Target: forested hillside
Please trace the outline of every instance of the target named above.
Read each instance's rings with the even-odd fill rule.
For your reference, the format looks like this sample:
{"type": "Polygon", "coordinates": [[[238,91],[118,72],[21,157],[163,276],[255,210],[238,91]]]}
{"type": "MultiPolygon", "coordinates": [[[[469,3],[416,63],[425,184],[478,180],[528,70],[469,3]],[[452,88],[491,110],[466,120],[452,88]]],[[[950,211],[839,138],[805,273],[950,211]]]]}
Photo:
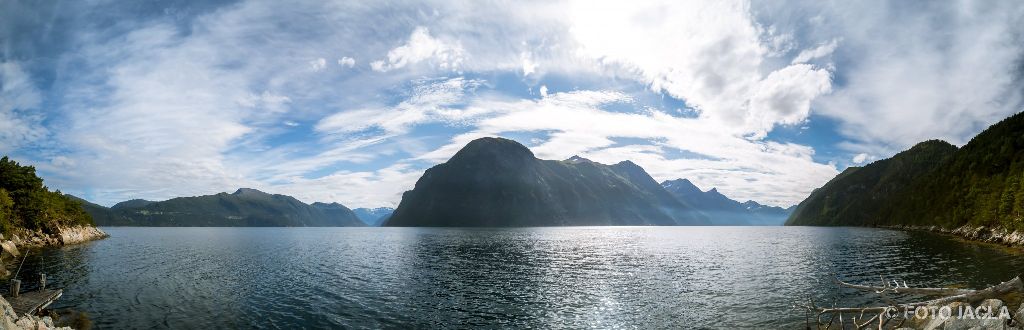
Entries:
{"type": "Polygon", "coordinates": [[[36,175],[35,168],[31,166],[22,166],[17,162],[5,156],[0,161],[0,231],[7,235],[16,229],[41,230],[47,233],[55,233],[58,226],[93,225],[93,220],[83,209],[79,202],[58,191],[51,191],[44,185],[43,180],[36,175]]]}
{"type": "Polygon", "coordinates": [[[955,227],[964,225],[1000,227],[1010,229],[1023,229],[1024,199],[1021,178],[1024,173],[1024,114],[1016,114],[988,128],[959,149],[945,142],[936,140],[924,142],[891,158],[877,161],[862,168],[851,167],[814,192],[798,206],[788,221],[788,225],[843,225],[866,226],[889,225],[937,225],[945,227],[955,227]]]}

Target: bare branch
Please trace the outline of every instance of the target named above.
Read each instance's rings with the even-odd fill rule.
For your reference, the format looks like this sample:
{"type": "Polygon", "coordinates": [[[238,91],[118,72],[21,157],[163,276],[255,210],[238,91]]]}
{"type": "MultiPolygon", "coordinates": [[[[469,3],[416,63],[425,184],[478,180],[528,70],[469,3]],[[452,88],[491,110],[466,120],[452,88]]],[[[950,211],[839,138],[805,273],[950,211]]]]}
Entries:
{"type": "Polygon", "coordinates": [[[914,288],[906,287],[905,281],[903,287],[896,286],[892,286],[884,280],[885,286],[877,286],[861,285],[844,282],[835,277],[835,282],[839,285],[845,287],[868,291],[872,291],[876,293],[883,293],[889,291],[899,293],[910,293],[928,295],[961,295],[976,291],[974,290],[950,288],[914,288]]]}
{"type": "Polygon", "coordinates": [[[1024,291],[1024,285],[1019,276],[1010,280],[982,290],[971,291],[957,295],[911,304],[904,305],[907,306],[945,305],[954,302],[960,302],[971,303],[1000,296],[1015,291],[1019,292],[1024,291]]]}

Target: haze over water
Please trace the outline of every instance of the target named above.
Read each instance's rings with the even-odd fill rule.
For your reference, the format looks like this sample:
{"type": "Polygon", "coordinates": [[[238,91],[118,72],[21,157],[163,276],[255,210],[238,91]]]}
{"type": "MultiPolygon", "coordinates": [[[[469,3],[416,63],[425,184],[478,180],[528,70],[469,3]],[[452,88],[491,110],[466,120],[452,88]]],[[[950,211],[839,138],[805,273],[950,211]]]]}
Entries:
{"type": "MultiPolygon", "coordinates": [[[[679,327],[684,326],[802,328],[805,315],[792,307],[812,296],[821,303],[835,297],[831,274],[840,273],[846,281],[874,284],[880,275],[907,281],[912,286],[964,285],[977,288],[1007,280],[1024,270],[1024,258],[1012,250],[926,233],[857,228],[761,227],[570,227],[495,229],[438,228],[104,228],[112,237],[84,245],[30,252],[20,277],[34,280],[39,272],[47,273],[51,286],[65,287],[65,294],[53,307],[86,311],[98,328],[136,328],[453,327],[465,326],[566,327],[679,327]]],[[[840,304],[853,305],[875,301],[844,290],[840,304]]]]}

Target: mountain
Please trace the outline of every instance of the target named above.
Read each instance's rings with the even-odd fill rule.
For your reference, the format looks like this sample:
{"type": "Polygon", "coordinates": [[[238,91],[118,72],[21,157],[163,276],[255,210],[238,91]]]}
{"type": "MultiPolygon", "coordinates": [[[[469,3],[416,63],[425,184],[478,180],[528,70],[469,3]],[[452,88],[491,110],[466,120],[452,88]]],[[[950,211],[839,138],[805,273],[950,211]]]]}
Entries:
{"type": "Polygon", "coordinates": [[[789,215],[789,210],[778,207],[765,206],[753,201],[748,201],[743,203],[730,199],[713,188],[705,192],[700,189],[687,179],[678,179],[662,182],[661,186],[672,195],[694,207],[696,211],[700,212],[709,216],[713,224],[718,225],[781,225],[789,215]]]}
{"type": "Polygon", "coordinates": [[[138,208],[146,206],[155,202],[142,199],[134,199],[126,201],[120,202],[112,206],[111,209],[119,209],[134,208],[138,208]]]}
{"type": "Polygon", "coordinates": [[[1005,228],[1011,230],[1024,230],[1024,190],[1021,186],[1024,172],[1024,113],[1018,113],[984,130],[960,149],[945,142],[935,140],[923,142],[888,159],[880,160],[861,168],[851,167],[815,191],[800,205],[786,223],[792,225],[840,225],[863,226],[897,225],[935,225],[949,228],[967,225],[1005,228]]]}
{"type": "Polygon", "coordinates": [[[352,210],[360,220],[370,226],[380,226],[394,211],[394,209],[389,207],[380,207],[376,208],[357,208],[352,210]]]}
{"type": "Polygon", "coordinates": [[[96,225],[103,226],[129,226],[134,224],[133,220],[121,214],[116,212],[110,208],[90,202],[84,199],[71,195],[66,195],[70,198],[78,202],[86,213],[90,215],[96,225]]]}
{"type": "Polygon", "coordinates": [[[514,141],[501,138],[482,138],[470,142],[445,163],[437,165],[427,170],[417,182],[413,190],[405,192],[400,204],[384,226],[556,226],[579,225],[679,225],[708,224],[708,218],[666,191],[640,167],[628,161],[607,165],[576,157],[562,161],[537,159],[529,149],[514,141]]]}
{"type": "Polygon", "coordinates": [[[848,168],[821,187],[812,192],[808,198],[801,202],[786,223],[788,225],[864,226],[869,226],[899,223],[882,216],[890,212],[897,201],[911,192],[910,188],[950,159],[957,151],[956,147],[943,141],[932,140],[920,143],[908,150],[895,155],[891,158],[877,161],[862,167],[852,167],[848,168]]]}
{"type": "Polygon", "coordinates": [[[770,219],[771,223],[775,225],[782,225],[787,219],[791,213],[798,207],[795,205],[785,208],[774,206],[766,206],[751,200],[741,203],[748,212],[758,215],[766,219],[770,219]]]}
{"type": "Polygon", "coordinates": [[[292,197],[278,194],[270,194],[254,189],[242,188],[231,194],[225,193],[192,197],[181,197],[159,202],[136,200],[119,203],[110,209],[90,203],[85,210],[93,215],[99,225],[114,226],[214,226],[237,227],[253,226],[266,227],[315,226],[365,226],[352,211],[338,203],[316,203],[308,205],[292,197]]]}
{"type": "Polygon", "coordinates": [[[365,222],[361,221],[357,215],[352,210],[337,202],[331,203],[314,202],[311,206],[321,211],[329,219],[335,219],[332,221],[338,221],[342,220],[344,221],[330,226],[366,226],[365,222]]]}

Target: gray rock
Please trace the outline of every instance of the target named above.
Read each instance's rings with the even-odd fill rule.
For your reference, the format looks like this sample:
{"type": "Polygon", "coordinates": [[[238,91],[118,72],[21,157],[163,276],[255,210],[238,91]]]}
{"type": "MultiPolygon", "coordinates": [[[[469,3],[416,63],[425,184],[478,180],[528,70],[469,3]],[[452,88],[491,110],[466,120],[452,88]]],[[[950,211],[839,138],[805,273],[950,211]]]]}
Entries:
{"type": "Polygon", "coordinates": [[[1003,301],[996,299],[987,299],[981,303],[973,306],[974,310],[982,309],[982,315],[975,315],[975,318],[958,318],[956,317],[948,319],[943,325],[943,329],[957,330],[980,329],[1008,329],[1007,323],[1006,319],[999,318],[1000,312],[1004,305],[1003,301]],[[992,314],[986,313],[989,308],[992,314]]]}

